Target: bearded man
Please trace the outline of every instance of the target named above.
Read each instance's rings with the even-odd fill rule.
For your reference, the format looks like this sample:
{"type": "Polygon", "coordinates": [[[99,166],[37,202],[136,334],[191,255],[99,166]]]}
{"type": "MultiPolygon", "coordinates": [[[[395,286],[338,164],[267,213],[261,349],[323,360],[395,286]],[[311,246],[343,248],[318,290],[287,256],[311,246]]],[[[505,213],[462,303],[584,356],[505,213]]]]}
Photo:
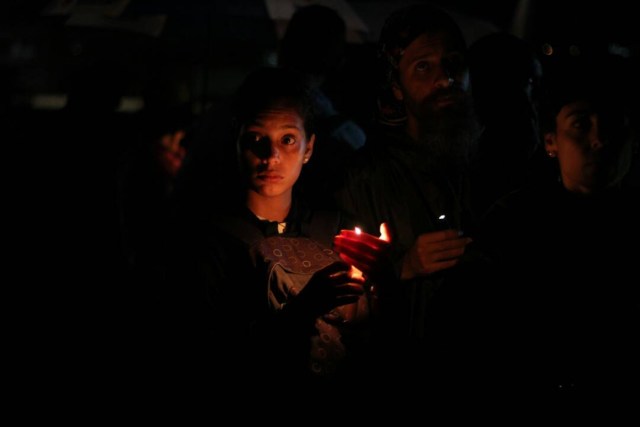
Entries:
{"type": "Polygon", "coordinates": [[[360,152],[336,194],[337,205],[360,222],[362,229],[374,234],[383,221],[388,224],[394,244],[392,257],[398,282],[392,289],[380,289],[378,296],[382,312],[386,314],[383,326],[385,339],[380,342],[382,347],[399,355],[398,365],[413,366],[407,358],[421,358],[427,348],[431,327],[430,322],[432,309],[448,273],[460,262],[470,238],[462,232],[471,228],[471,216],[467,208],[468,191],[465,176],[479,130],[473,111],[469,83],[468,69],[465,62],[466,43],[459,27],[447,13],[426,3],[400,9],[388,17],[381,32],[379,54],[384,76],[384,90],[379,99],[380,125],[360,152]]]}

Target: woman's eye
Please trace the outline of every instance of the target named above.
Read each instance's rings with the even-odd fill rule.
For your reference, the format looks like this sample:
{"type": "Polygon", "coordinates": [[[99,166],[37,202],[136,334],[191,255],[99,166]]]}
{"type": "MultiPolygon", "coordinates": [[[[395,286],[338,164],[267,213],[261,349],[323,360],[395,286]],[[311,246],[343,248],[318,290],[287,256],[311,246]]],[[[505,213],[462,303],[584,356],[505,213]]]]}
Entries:
{"type": "Polygon", "coordinates": [[[582,118],[578,118],[573,122],[572,126],[576,129],[583,130],[588,130],[590,127],[591,123],[588,117],[580,117],[582,118]]]}
{"type": "Polygon", "coordinates": [[[282,143],[286,145],[291,145],[295,144],[296,140],[294,136],[291,135],[287,135],[282,138],[282,143]]]}

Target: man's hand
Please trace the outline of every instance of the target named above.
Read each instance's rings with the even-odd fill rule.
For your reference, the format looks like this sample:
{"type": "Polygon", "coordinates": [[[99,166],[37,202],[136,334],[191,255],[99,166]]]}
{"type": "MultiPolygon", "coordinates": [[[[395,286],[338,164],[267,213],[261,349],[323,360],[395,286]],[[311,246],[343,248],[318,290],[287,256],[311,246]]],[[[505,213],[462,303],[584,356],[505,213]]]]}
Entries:
{"type": "Polygon", "coordinates": [[[402,268],[401,279],[410,279],[420,276],[426,276],[452,267],[458,263],[465,250],[466,245],[470,243],[473,239],[466,237],[461,237],[459,231],[454,229],[426,233],[419,236],[412,247],[407,253],[404,258],[402,268]]]}

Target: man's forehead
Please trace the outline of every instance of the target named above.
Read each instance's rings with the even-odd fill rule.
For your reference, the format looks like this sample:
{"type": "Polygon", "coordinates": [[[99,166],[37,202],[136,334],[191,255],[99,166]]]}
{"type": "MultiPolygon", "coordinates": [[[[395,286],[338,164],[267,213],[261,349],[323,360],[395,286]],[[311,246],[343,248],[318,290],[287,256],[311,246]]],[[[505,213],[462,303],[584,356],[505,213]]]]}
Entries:
{"type": "Polygon", "coordinates": [[[445,51],[454,50],[454,47],[450,39],[447,35],[440,33],[422,33],[411,42],[404,50],[405,52],[411,50],[441,50],[445,51]]]}
{"type": "Polygon", "coordinates": [[[457,53],[462,54],[446,35],[441,33],[423,33],[415,39],[404,49],[399,54],[399,59],[405,57],[409,59],[432,55],[448,55],[457,53]]]}

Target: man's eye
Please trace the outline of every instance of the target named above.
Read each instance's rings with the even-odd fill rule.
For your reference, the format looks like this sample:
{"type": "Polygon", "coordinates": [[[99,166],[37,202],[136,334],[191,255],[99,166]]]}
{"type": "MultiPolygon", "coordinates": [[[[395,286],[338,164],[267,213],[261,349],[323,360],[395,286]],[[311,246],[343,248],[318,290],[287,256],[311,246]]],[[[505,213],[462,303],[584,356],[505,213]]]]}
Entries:
{"type": "Polygon", "coordinates": [[[282,138],[282,143],[286,145],[291,145],[295,144],[296,140],[294,136],[291,135],[287,135],[282,138]]]}
{"type": "Polygon", "coordinates": [[[415,67],[417,71],[422,72],[428,71],[430,68],[430,66],[428,62],[424,61],[421,61],[417,63],[415,67]]]}

